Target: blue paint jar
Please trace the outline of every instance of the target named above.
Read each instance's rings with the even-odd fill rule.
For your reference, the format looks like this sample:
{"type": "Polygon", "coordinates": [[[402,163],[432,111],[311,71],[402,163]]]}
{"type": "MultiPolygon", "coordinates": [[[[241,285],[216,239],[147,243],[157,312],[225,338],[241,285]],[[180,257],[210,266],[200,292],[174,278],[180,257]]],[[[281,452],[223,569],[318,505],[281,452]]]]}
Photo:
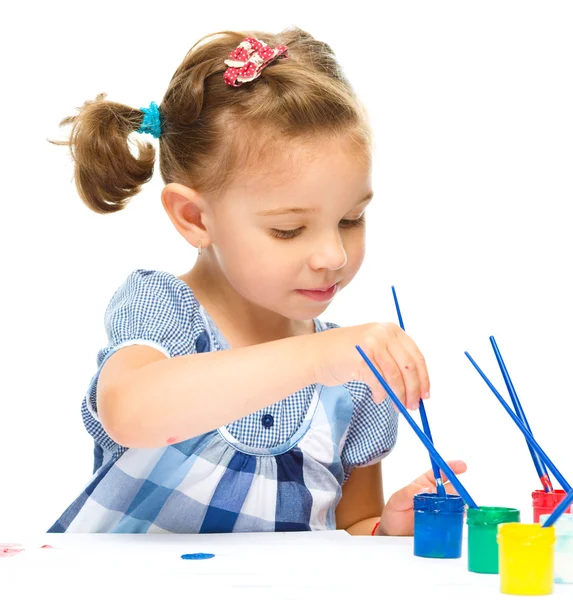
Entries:
{"type": "Polygon", "coordinates": [[[413,508],[414,512],[414,556],[429,558],[460,558],[462,549],[462,538],[465,510],[465,502],[459,495],[440,496],[435,493],[422,493],[414,496],[413,508]]]}

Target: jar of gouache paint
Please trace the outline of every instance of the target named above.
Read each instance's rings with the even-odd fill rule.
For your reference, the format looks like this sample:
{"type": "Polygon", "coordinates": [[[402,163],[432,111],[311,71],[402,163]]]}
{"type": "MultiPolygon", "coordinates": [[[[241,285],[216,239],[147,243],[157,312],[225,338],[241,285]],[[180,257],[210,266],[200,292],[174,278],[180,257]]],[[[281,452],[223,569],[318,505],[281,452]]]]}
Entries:
{"type": "Polygon", "coordinates": [[[440,496],[434,493],[422,493],[414,496],[413,506],[414,514],[414,556],[429,558],[461,558],[463,524],[465,512],[465,504],[463,499],[457,495],[440,496]]]}
{"type": "MultiPolygon", "coordinates": [[[[533,517],[534,523],[540,523],[540,516],[544,514],[550,514],[567,494],[563,489],[557,489],[552,492],[546,492],[543,490],[535,490],[532,494],[533,517]]],[[[566,511],[566,513],[573,513],[573,504],[566,511]]]]}
{"type": "Polygon", "coordinates": [[[521,521],[519,510],[512,508],[483,506],[478,509],[468,508],[467,514],[468,536],[468,571],[479,573],[497,574],[499,569],[498,545],[497,541],[498,525],[502,523],[512,523],[521,521]]]}
{"type": "Polygon", "coordinates": [[[544,595],[551,594],[553,590],[555,527],[542,528],[540,524],[504,523],[498,526],[500,590],[502,593],[516,595],[544,595]]]}
{"type": "MultiPolygon", "coordinates": [[[[573,584],[573,514],[565,514],[559,517],[554,525],[556,536],[554,559],[554,583],[560,583],[573,584]]],[[[539,522],[543,524],[549,515],[542,515],[539,522]]]]}

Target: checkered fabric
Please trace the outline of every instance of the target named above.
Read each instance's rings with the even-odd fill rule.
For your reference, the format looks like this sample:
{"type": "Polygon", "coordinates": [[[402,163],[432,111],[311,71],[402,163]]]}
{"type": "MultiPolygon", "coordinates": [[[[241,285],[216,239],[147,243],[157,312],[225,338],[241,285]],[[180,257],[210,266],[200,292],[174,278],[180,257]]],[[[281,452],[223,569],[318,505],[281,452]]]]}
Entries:
{"type": "MultiPolygon", "coordinates": [[[[95,441],[93,475],[83,491],[54,524],[48,532],[156,532],[201,533],[244,531],[332,530],[336,527],[334,510],[341,496],[342,486],[354,468],[378,462],[396,444],[397,416],[389,399],[378,405],[373,402],[369,388],[359,381],[333,387],[310,386],[277,403],[221,428],[170,446],[148,449],[124,448],[110,439],[98,420],[96,395],[98,376],[106,360],[117,350],[128,345],[143,344],[156,348],[169,357],[228,348],[226,340],[185,283],[168,272],[139,270],[133,272],[113,296],[106,312],[105,323],[109,344],[97,354],[98,369],[90,384],[82,405],[83,422],[95,441]]],[[[315,319],[316,332],[335,326],[315,319]]]]}

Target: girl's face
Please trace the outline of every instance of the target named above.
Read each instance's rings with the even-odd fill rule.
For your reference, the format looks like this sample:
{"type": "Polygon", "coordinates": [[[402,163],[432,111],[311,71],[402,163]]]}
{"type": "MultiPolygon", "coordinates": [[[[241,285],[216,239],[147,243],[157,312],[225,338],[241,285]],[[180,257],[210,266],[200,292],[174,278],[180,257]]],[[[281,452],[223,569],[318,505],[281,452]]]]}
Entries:
{"type": "Polygon", "coordinates": [[[322,313],[337,293],[353,279],[363,261],[365,236],[364,211],[372,196],[370,161],[364,153],[355,151],[341,140],[310,146],[298,147],[288,153],[282,174],[260,173],[235,182],[220,199],[211,206],[208,230],[212,245],[209,250],[214,253],[222,273],[236,292],[252,303],[290,319],[303,320],[314,318],[322,313]]]}

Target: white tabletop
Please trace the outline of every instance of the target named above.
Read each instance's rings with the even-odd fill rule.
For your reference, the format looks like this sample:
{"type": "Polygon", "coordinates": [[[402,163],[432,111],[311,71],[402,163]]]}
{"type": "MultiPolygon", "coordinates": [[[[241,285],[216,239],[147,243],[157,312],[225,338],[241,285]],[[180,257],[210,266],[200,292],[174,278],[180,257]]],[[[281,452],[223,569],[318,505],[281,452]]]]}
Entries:
{"type": "MultiPolygon", "coordinates": [[[[365,598],[467,599],[509,598],[499,592],[499,577],[495,575],[480,575],[468,572],[466,556],[456,560],[423,559],[413,556],[412,538],[357,537],[338,531],[319,533],[295,533],[199,535],[150,534],[146,535],[111,534],[48,534],[0,541],[22,544],[25,550],[14,556],[0,559],[0,598],[73,598],[124,599],[167,598],[166,593],[194,599],[205,593],[212,597],[260,599],[348,598],[357,593],[370,595],[365,598]],[[216,555],[210,560],[192,561],[180,559],[185,553],[211,553],[216,555]],[[41,549],[44,544],[51,545],[54,549],[41,549]]],[[[573,586],[555,584],[553,596],[573,598],[573,586]]]]}

